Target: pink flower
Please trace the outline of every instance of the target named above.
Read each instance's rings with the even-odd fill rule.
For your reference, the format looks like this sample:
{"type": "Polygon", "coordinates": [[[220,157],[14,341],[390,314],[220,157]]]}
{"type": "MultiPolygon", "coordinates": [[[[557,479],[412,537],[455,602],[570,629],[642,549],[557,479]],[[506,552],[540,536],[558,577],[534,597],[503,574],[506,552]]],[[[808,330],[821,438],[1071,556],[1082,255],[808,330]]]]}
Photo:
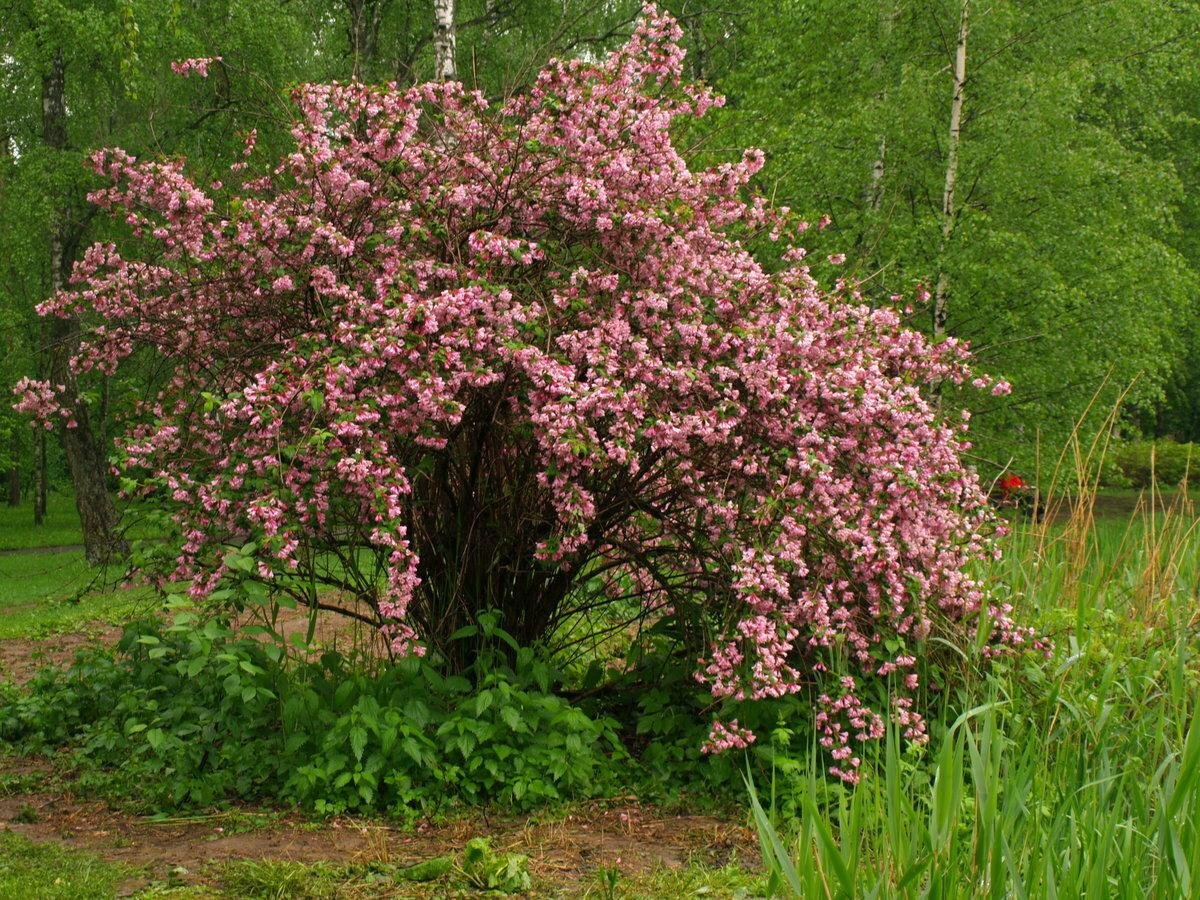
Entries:
{"type": "Polygon", "coordinates": [[[740,726],[736,718],[727,723],[714,722],[711,727],[708,741],[702,746],[702,751],[706,753],[717,753],[732,749],[744,749],[756,740],[755,735],[750,730],[740,726]]]}
{"type": "Polygon", "coordinates": [[[171,66],[172,71],[176,74],[185,77],[195,74],[201,77],[208,77],[208,68],[210,64],[221,61],[223,57],[215,56],[172,61],[171,66]]]}

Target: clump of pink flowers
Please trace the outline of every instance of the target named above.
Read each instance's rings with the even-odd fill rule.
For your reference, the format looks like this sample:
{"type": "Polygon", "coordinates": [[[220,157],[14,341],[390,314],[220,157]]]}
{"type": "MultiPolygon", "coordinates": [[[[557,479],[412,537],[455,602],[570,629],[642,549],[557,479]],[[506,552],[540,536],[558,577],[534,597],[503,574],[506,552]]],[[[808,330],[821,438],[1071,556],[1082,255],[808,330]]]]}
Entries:
{"type": "Polygon", "coordinates": [[[703,745],[702,750],[707,753],[718,753],[733,749],[745,749],[756,740],[755,734],[750,730],[740,726],[737,719],[733,719],[727,723],[716,721],[712,723],[708,741],[703,745]]]}
{"type": "MultiPolygon", "coordinates": [[[[821,287],[795,242],[806,227],[748,190],[763,154],[695,170],[671,143],[671,123],[721,104],[721,98],[684,81],[679,26],[650,6],[630,42],[604,60],[551,62],[528,91],[496,107],[456,82],[393,90],[353,85],[308,85],[296,91],[295,148],[270,169],[211,194],[190,179],[182,161],[137,160],[119,149],[96,153],[93,166],[112,183],[90,199],[121,214],[148,251],[129,259],[111,242],[92,246],[76,267],[71,289],[44,303],[40,312],[98,321],[74,360],[75,370],[112,372],[135,351],[156,353],[169,373],[121,438],[120,469],[174,511],[183,539],[174,577],[190,579],[195,597],[207,597],[230,576],[229,545],[253,547],[254,564],[242,574],[303,600],[314,583],[356,596],[402,652],[461,653],[457,635],[479,610],[496,609],[517,640],[554,642],[562,623],[602,603],[638,604],[649,616],[687,619],[688,655],[717,699],[736,704],[818,689],[817,727],[841,778],[856,777],[855,744],[877,739],[891,715],[918,741],[924,725],[912,708],[914,654],[932,628],[972,635],[985,595],[966,565],[993,552],[993,518],[975,474],[963,464],[967,422],[940,418],[925,388],[972,381],[965,349],[951,339],[933,346],[889,308],[871,308],[849,286],[821,287]],[[899,678],[891,709],[871,710],[827,670],[836,657],[866,678],[899,678]],[[766,267],[747,251],[745,239],[761,232],[780,238],[779,258],[766,267]]],[[[1032,642],[1006,606],[991,607],[992,649],[1032,642]]],[[[735,721],[714,723],[706,750],[746,747],[755,736],[735,721]]],[[[22,408],[52,415],[50,388],[24,383],[22,408]]],[[[177,68],[203,75],[210,60],[186,60],[177,68]]]]}
{"type": "Polygon", "coordinates": [[[171,68],[174,73],[183,77],[194,75],[204,78],[208,77],[210,65],[223,59],[219,56],[215,56],[172,61],[171,68]]]}

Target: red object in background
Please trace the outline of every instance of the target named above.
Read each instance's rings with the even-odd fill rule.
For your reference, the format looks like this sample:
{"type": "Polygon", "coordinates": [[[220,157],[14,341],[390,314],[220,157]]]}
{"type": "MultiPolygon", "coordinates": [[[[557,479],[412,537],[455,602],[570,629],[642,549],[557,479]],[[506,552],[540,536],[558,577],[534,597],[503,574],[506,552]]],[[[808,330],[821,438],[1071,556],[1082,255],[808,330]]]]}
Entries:
{"type": "Polygon", "coordinates": [[[998,483],[1000,490],[1005,494],[1009,494],[1017,491],[1027,486],[1023,479],[1019,476],[1015,474],[1009,474],[1000,479],[998,483]]]}

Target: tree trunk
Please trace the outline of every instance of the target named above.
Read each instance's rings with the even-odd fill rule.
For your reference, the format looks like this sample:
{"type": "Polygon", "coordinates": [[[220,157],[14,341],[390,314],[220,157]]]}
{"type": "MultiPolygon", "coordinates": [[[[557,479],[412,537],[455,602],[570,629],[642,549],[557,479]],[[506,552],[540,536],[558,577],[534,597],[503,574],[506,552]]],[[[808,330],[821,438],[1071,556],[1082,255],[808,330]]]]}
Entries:
{"type": "Polygon", "coordinates": [[[19,506],[21,501],[21,461],[23,446],[19,430],[14,427],[10,441],[10,449],[12,460],[12,464],[7,476],[8,484],[8,504],[13,507],[19,506]]]}
{"type": "MultiPolygon", "coordinates": [[[[877,154],[872,166],[871,179],[866,195],[867,206],[871,212],[878,212],[882,206],[883,192],[883,183],[886,172],[886,159],[887,141],[886,134],[881,130],[879,136],[877,154]]],[[[891,4],[881,7],[879,53],[874,64],[874,76],[879,81],[884,81],[887,54],[890,47],[890,40],[896,18],[900,12],[891,4]]],[[[876,94],[877,108],[881,109],[887,104],[888,92],[887,84],[885,81],[876,94]]]]}
{"type": "Polygon", "coordinates": [[[942,234],[939,252],[939,272],[935,290],[932,314],[933,337],[936,342],[945,336],[949,282],[944,259],[956,222],[957,209],[955,199],[963,103],[965,90],[969,0],[962,0],[962,5],[953,72],[953,90],[947,151],[947,161],[942,206],[942,234]]]}
{"type": "Polygon", "coordinates": [[[33,514],[33,525],[38,526],[44,524],[48,495],[48,481],[46,469],[46,433],[44,428],[39,425],[36,429],[34,453],[33,514]]]}
{"type": "Polygon", "coordinates": [[[435,57],[435,81],[453,80],[457,77],[456,62],[456,36],[454,20],[455,0],[434,0],[435,25],[433,38],[435,57]]]}
{"type": "MultiPolygon", "coordinates": [[[[48,325],[48,374],[52,384],[66,386],[60,401],[70,412],[70,418],[60,429],[60,436],[74,488],[76,507],[80,517],[87,561],[98,564],[125,553],[128,549],[118,536],[116,511],[107,490],[107,468],[105,456],[92,431],[88,409],[80,396],[76,379],[68,363],[80,342],[80,327],[77,319],[52,317],[48,325]]],[[[65,89],[65,63],[59,49],[55,53],[49,73],[43,76],[43,142],[51,149],[61,151],[67,148],[65,89]]],[[[82,234],[70,227],[67,204],[63,203],[56,213],[50,235],[51,289],[56,293],[65,287],[72,264],[73,251],[82,234]]],[[[44,455],[41,463],[42,477],[46,477],[44,455]]]]}
{"type": "Polygon", "coordinates": [[[351,78],[357,81],[367,80],[373,72],[378,55],[380,30],[384,13],[389,0],[345,0],[348,18],[347,25],[347,33],[352,61],[351,78]]]}
{"type": "MultiPolygon", "coordinates": [[[[8,504],[13,507],[19,506],[21,501],[21,470],[18,462],[15,461],[8,474],[8,504]]],[[[14,455],[19,445],[14,437],[14,455]]]]}

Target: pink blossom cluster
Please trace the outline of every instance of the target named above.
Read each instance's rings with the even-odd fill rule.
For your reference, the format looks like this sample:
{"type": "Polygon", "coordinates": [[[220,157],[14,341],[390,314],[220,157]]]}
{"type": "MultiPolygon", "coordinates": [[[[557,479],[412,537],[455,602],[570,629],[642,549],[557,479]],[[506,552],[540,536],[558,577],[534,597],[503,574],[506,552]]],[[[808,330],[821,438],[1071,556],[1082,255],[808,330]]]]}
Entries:
{"type": "Polygon", "coordinates": [[[213,63],[222,61],[222,57],[215,56],[172,61],[171,68],[174,73],[184,77],[188,77],[194,74],[206,78],[209,73],[209,66],[213,63]]]}
{"type": "MultiPolygon", "coordinates": [[[[976,476],[964,464],[967,421],[940,418],[925,388],[973,381],[965,348],[951,339],[934,346],[889,308],[872,308],[846,283],[823,289],[794,242],[807,226],[749,192],[763,154],[695,171],[672,144],[671,125],[723,102],[683,79],[679,26],[650,6],[629,43],[602,61],[553,61],[529,90],[497,107],[453,82],[400,90],[336,84],[300,87],[294,149],[272,170],[210,196],[175,162],[138,161],[118,149],[96,154],[95,167],[112,182],[90,199],[121,214],[150,253],[127,259],[114,244],[95,244],[76,266],[72,286],[40,311],[98,321],[72,365],[111,373],[134,350],[156,352],[170,373],[124,434],[121,467],[172,508],[185,537],[176,572],[202,598],[226,577],[229,541],[254,543],[258,575],[279,585],[298,572],[371,602],[402,652],[434,639],[450,608],[510,604],[507,622],[535,637],[554,627],[558,609],[595,581],[609,600],[636,601],[655,615],[699,615],[712,639],[697,676],[730,704],[786,695],[829,682],[827,663],[837,656],[868,677],[905,670],[895,708],[916,740],[924,726],[903,700],[915,690],[914,655],[932,628],[969,635],[985,598],[967,563],[994,552],[994,521],[976,476]],[[770,232],[783,242],[769,266],[747,251],[747,237],[770,232]],[[355,568],[364,548],[379,562],[378,577],[355,568]],[[319,553],[342,553],[339,569],[315,567],[319,553]],[[478,535],[491,534],[503,552],[485,552],[478,535]]],[[[877,739],[883,720],[844,689],[824,694],[817,721],[841,777],[854,778],[852,742],[877,739]]],[[[991,607],[993,648],[1034,642],[1005,607],[991,607]]],[[[709,749],[744,746],[754,735],[734,722],[714,724],[709,749]]],[[[47,414],[48,389],[24,383],[22,409],[47,414]]],[[[179,64],[203,75],[204,60],[179,64]]]]}
{"type": "Polygon", "coordinates": [[[23,377],[14,385],[13,390],[19,399],[14,405],[14,410],[31,415],[47,430],[52,430],[54,426],[54,419],[56,415],[64,417],[70,416],[68,410],[59,403],[59,396],[65,389],[64,385],[51,386],[49,383],[23,377]]]}
{"type": "Polygon", "coordinates": [[[733,749],[744,749],[756,740],[755,734],[750,730],[739,725],[737,718],[726,723],[714,721],[710,729],[709,738],[701,748],[704,753],[718,753],[733,749]]]}
{"type": "MultiPolygon", "coordinates": [[[[859,744],[881,738],[885,732],[885,724],[880,715],[865,705],[855,696],[856,682],[852,676],[843,676],[840,680],[841,693],[836,698],[824,693],[819,697],[815,723],[820,745],[827,750],[834,762],[829,769],[830,773],[850,783],[858,782],[861,759],[855,755],[852,740],[859,744]]],[[[922,732],[912,736],[919,738],[923,736],[922,732]]],[[[908,712],[907,704],[901,708],[908,712]]]]}

